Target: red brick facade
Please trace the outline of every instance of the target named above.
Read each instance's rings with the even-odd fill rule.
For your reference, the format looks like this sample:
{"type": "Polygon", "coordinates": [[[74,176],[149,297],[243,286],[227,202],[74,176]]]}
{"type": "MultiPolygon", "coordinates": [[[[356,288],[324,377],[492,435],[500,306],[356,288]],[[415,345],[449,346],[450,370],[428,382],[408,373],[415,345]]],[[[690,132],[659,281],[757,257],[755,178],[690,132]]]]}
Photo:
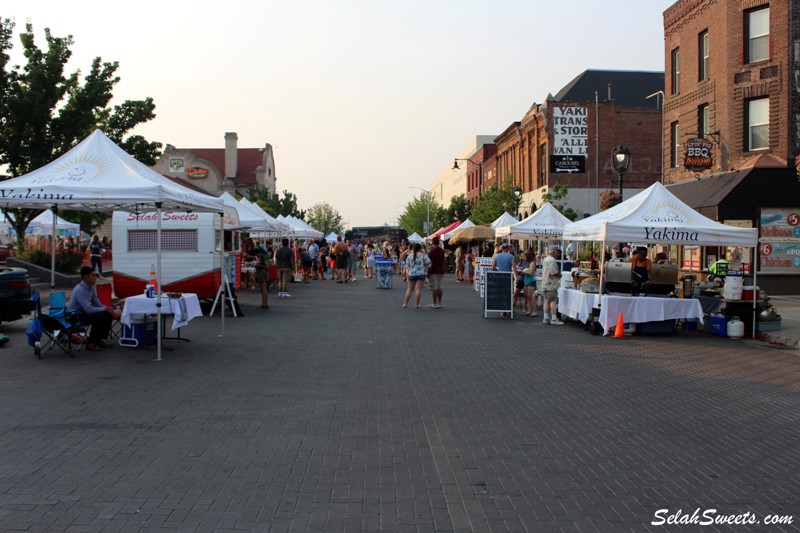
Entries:
{"type": "Polygon", "coordinates": [[[698,136],[700,106],[708,106],[708,138],[713,144],[713,167],[706,172],[718,172],[736,168],[755,156],[768,153],[790,163],[794,158],[790,140],[794,121],[790,122],[791,91],[796,82],[791,68],[789,0],[681,0],[672,5],[664,14],[666,80],[664,118],[665,145],[664,152],[665,182],[670,183],[694,177],[698,172],[684,169],[685,142],[698,136]],[[769,50],[767,58],[748,63],[747,41],[747,14],[763,8],[769,8],[769,50]],[[768,131],[768,147],[752,150],[748,145],[748,101],[768,97],[769,122],[768,131]],[[706,31],[708,36],[707,77],[701,75],[701,36],[706,31]],[[677,50],[680,56],[678,85],[673,89],[673,58],[677,50]],[[678,139],[673,146],[673,124],[678,126],[678,139]],[[670,155],[677,148],[677,161],[670,155]]]}

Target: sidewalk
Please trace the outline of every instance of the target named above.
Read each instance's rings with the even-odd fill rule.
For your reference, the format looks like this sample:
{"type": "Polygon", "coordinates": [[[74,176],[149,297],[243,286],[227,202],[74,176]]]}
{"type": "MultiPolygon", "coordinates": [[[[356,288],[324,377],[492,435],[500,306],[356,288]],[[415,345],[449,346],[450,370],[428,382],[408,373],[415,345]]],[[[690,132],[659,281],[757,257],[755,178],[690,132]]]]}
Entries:
{"type": "Polygon", "coordinates": [[[800,296],[770,296],[770,301],[776,309],[781,317],[781,330],[772,332],[766,332],[762,334],[767,342],[786,346],[792,348],[800,348],[800,296]]]}

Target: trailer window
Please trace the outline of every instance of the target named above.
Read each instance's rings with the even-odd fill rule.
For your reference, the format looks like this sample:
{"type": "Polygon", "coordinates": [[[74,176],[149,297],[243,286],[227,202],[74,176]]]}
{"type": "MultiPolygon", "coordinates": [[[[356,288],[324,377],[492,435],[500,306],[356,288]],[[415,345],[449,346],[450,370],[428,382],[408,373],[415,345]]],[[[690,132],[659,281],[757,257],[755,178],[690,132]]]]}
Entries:
{"type": "MultiPolygon", "coordinates": [[[[161,231],[161,245],[162,251],[169,252],[177,251],[190,252],[198,252],[198,245],[197,230],[189,229],[172,229],[161,231]]],[[[128,235],[128,252],[153,252],[157,250],[157,230],[129,230],[128,235]]]]}

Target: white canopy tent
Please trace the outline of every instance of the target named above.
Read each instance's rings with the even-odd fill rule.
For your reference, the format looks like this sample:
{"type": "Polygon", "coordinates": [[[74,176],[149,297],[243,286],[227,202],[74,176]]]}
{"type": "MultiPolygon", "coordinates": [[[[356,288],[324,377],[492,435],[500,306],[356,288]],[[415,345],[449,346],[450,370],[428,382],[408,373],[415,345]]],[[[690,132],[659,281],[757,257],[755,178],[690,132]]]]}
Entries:
{"type": "Polygon", "coordinates": [[[262,237],[278,237],[288,235],[290,228],[285,224],[281,222],[265,211],[257,204],[250,201],[243,197],[238,202],[257,215],[263,218],[271,229],[263,232],[258,232],[258,235],[262,237]]]}
{"type": "MultiPolygon", "coordinates": [[[[587,218],[564,225],[563,239],[579,241],[601,241],[604,249],[607,242],[618,242],[642,244],[661,244],[758,247],[758,229],[734,227],[716,222],[698,213],[671,193],[661,183],[657,182],[633,197],[607,210],[587,218]]],[[[756,268],[753,264],[754,286],[756,283],[756,268]]],[[[754,298],[753,311],[755,315],[756,302],[754,298]]],[[[754,318],[753,327],[755,333],[756,322],[754,318]]]]}
{"type": "Polygon", "coordinates": [[[417,233],[415,231],[412,235],[407,238],[407,240],[411,243],[422,243],[425,239],[417,233]]]}
{"type": "MultiPolygon", "coordinates": [[[[112,211],[119,210],[133,212],[149,211],[156,207],[158,214],[157,243],[157,282],[161,281],[161,210],[165,209],[221,212],[225,209],[222,200],[190,190],[174,183],[138,161],[116,145],[103,132],[98,129],[73,148],[50,163],[25,175],[0,183],[0,207],[4,209],[21,208],[43,209],[50,208],[56,212],[61,207],[75,210],[92,211],[112,211]]],[[[161,360],[161,295],[158,291],[158,360],[161,360]]],[[[54,287],[54,262],[51,283],[54,287]]]]}
{"type": "MultiPolygon", "coordinates": [[[[45,210],[31,221],[28,226],[25,233],[31,235],[53,235],[53,213],[49,210],[45,210]]],[[[80,224],[69,222],[61,218],[56,216],[55,225],[55,231],[62,230],[69,235],[78,236],[80,231],[80,224]]],[[[14,220],[13,213],[8,213],[0,224],[0,231],[11,234],[14,230],[11,222],[14,220]]]]}
{"type": "Polygon", "coordinates": [[[335,232],[331,232],[330,234],[325,237],[325,241],[330,244],[331,243],[337,242],[338,238],[338,236],[335,232]]]}
{"type": "Polygon", "coordinates": [[[465,229],[470,227],[474,227],[475,225],[468,217],[465,221],[455,228],[441,235],[441,240],[448,241],[452,236],[454,232],[461,229],[465,229]]]}
{"type": "Polygon", "coordinates": [[[308,238],[323,238],[324,234],[314,228],[305,221],[290,215],[290,218],[300,227],[304,229],[305,235],[308,238]]]}
{"type": "Polygon", "coordinates": [[[490,224],[491,228],[496,230],[501,227],[509,226],[518,222],[518,219],[506,212],[501,215],[490,224]]]}
{"type": "Polygon", "coordinates": [[[565,225],[572,222],[548,202],[547,202],[538,209],[538,210],[528,217],[521,221],[509,226],[502,226],[496,229],[496,236],[511,239],[557,238],[561,239],[565,225]]]}

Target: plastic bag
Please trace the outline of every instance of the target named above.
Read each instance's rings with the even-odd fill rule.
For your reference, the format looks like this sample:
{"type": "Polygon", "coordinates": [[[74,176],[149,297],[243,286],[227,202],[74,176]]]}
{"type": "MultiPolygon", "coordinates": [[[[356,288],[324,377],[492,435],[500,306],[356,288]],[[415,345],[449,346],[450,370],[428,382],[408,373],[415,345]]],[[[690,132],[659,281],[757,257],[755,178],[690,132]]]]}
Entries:
{"type": "Polygon", "coordinates": [[[28,340],[28,344],[32,347],[41,339],[42,335],[42,329],[41,322],[39,318],[34,318],[26,329],[25,332],[28,340]]]}

